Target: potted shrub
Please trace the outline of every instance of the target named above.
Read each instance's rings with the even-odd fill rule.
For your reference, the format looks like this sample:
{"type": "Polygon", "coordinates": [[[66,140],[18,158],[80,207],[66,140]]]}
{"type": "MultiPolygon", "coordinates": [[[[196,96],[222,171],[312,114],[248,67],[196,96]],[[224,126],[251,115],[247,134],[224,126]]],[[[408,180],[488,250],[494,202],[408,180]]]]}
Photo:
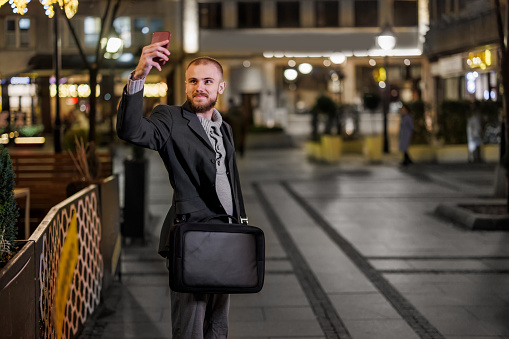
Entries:
{"type": "MultiPolygon", "coordinates": [[[[312,158],[329,162],[334,162],[338,160],[341,152],[341,137],[332,133],[334,125],[339,125],[338,110],[336,103],[329,97],[325,95],[321,95],[316,99],[316,103],[311,112],[312,114],[312,133],[310,141],[306,144],[308,155],[312,158]],[[325,116],[325,124],[324,133],[320,136],[318,124],[321,116],[325,116]]],[[[337,132],[340,133],[340,126],[337,127],[337,132]]]]}
{"type": "Polygon", "coordinates": [[[7,149],[0,145],[0,267],[4,266],[7,261],[11,258],[14,252],[17,234],[17,228],[16,224],[19,216],[19,212],[17,204],[14,197],[14,192],[13,192],[15,183],[14,178],[15,175],[9,153],[7,149]]]}
{"type": "Polygon", "coordinates": [[[356,107],[356,105],[350,104],[342,104],[339,108],[341,120],[341,126],[337,125],[341,130],[341,154],[362,154],[364,144],[359,132],[359,112],[356,107]]]}
{"type": "Polygon", "coordinates": [[[441,163],[446,162],[468,162],[467,131],[467,121],[471,111],[471,103],[464,100],[455,101],[451,100],[446,100],[441,103],[438,116],[438,123],[439,129],[437,135],[442,142],[443,145],[436,149],[436,155],[437,161],[441,163]]]}
{"type": "Polygon", "coordinates": [[[85,146],[82,138],[78,139],[75,135],[75,146],[74,144],[75,153],[68,150],[69,155],[70,155],[79,174],[76,180],[69,183],[66,190],[68,197],[78,192],[91,184],[100,183],[99,177],[100,171],[100,162],[96,152],[95,142],[89,142],[85,148],[85,146]]]}
{"type": "Polygon", "coordinates": [[[19,214],[13,191],[15,184],[11,158],[7,150],[0,144],[0,311],[0,330],[4,336],[16,338],[36,338],[36,326],[35,315],[36,311],[35,276],[34,243],[30,241],[16,241],[17,231],[16,225],[19,214]]]}
{"type": "Polygon", "coordinates": [[[325,116],[325,124],[324,133],[321,137],[322,159],[327,162],[334,162],[338,161],[341,153],[341,142],[339,118],[338,108],[335,102],[329,97],[323,94],[322,96],[318,97],[316,102],[315,109],[321,114],[325,116]],[[337,130],[337,134],[333,134],[333,129],[336,124],[337,130]]]}
{"type": "Polygon", "coordinates": [[[407,103],[410,108],[413,121],[413,133],[409,150],[412,159],[417,162],[423,161],[426,162],[430,162],[435,160],[435,154],[433,146],[431,144],[431,133],[428,129],[426,123],[426,112],[427,104],[421,100],[407,103]]]}
{"type": "Polygon", "coordinates": [[[311,135],[309,139],[305,144],[306,149],[306,153],[309,159],[314,160],[319,160],[322,158],[321,153],[321,148],[319,130],[319,112],[316,106],[311,109],[311,135]]]}
{"type": "Polygon", "coordinates": [[[484,100],[478,102],[477,105],[479,108],[481,119],[482,136],[483,140],[481,147],[481,151],[482,159],[487,162],[500,162],[500,149],[501,127],[501,118],[502,102],[498,101],[484,100]]]}

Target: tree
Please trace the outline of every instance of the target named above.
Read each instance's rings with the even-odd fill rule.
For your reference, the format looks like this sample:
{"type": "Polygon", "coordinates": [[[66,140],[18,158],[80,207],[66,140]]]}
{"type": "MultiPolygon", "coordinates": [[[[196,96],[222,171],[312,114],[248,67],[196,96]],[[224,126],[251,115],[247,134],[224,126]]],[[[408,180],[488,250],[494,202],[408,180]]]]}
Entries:
{"type": "Polygon", "coordinates": [[[65,16],[69,27],[79,51],[86,69],[89,71],[89,79],[91,92],[89,98],[90,109],[89,116],[89,125],[88,142],[95,142],[96,138],[96,97],[97,77],[101,68],[102,62],[104,59],[104,54],[105,44],[101,43],[102,38],[108,36],[110,32],[119,7],[121,0],[116,0],[116,1],[112,8],[112,0],[108,0],[101,21],[101,28],[96,48],[94,62],[89,62],[84,52],[79,39],[69,18],[65,16]]]}
{"type": "MultiPolygon", "coordinates": [[[[503,121],[505,133],[502,137],[504,139],[502,143],[503,157],[502,155],[501,164],[506,170],[506,177],[509,181],[509,151],[507,146],[509,141],[509,134],[508,130],[509,122],[509,41],[508,43],[509,36],[509,5],[507,2],[505,6],[506,14],[506,27],[504,28],[502,16],[502,8],[499,0],[494,0],[495,4],[498,33],[499,38],[500,56],[500,77],[503,89],[503,107],[504,116],[503,121]]],[[[509,185],[507,185],[507,209],[509,213],[509,185]]]]}
{"type": "Polygon", "coordinates": [[[13,191],[15,183],[14,180],[15,175],[9,153],[7,149],[0,145],[0,261],[6,260],[11,253],[17,236],[17,228],[16,224],[19,216],[19,212],[17,204],[15,200],[13,191]]]}
{"type": "MultiPolygon", "coordinates": [[[[332,129],[337,113],[337,106],[333,100],[329,97],[325,95],[320,95],[316,100],[315,106],[313,108],[311,112],[313,116],[312,117],[312,140],[319,140],[318,131],[319,114],[325,115],[326,119],[326,123],[324,133],[329,135],[332,134],[332,129]]],[[[338,133],[340,132],[338,129],[338,133]]]]}

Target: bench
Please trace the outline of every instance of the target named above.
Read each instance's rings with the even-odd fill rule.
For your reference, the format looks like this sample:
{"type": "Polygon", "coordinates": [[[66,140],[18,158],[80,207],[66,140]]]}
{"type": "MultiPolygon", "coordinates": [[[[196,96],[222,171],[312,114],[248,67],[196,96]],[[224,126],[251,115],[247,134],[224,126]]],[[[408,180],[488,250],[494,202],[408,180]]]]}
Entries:
{"type": "MultiPolygon", "coordinates": [[[[59,154],[34,153],[18,152],[12,151],[10,155],[12,161],[15,174],[15,188],[30,188],[30,233],[33,232],[49,211],[54,206],[67,198],[67,187],[70,183],[79,179],[78,172],[70,155],[65,153],[59,154]]],[[[101,165],[99,178],[106,178],[112,174],[112,159],[109,153],[101,152],[97,153],[101,165]]],[[[18,221],[18,238],[24,234],[24,213],[20,213],[20,217],[18,221]]],[[[24,207],[24,201],[18,202],[21,211],[24,207]]]]}

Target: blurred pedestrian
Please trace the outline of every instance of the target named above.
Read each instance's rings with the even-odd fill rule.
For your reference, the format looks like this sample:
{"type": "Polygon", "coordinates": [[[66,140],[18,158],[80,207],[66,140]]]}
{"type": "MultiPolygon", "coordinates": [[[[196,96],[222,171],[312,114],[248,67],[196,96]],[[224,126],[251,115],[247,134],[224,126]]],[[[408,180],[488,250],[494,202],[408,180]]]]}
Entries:
{"type": "Polygon", "coordinates": [[[472,115],[468,118],[467,123],[467,138],[469,154],[469,162],[473,162],[476,163],[481,161],[480,148],[482,140],[482,134],[481,121],[480,114],[477,101],[473,105],[473,110],[472,115]]]}
{"type": "Polygon", "coordinates": [[[403,104],[400,110],[401,117],[400,121],[399,140],[399,151],[403,153],[403,157],[401,165],[406,166],[413,163],[408,153],[408,150],[413,132],[413,120],[409,106],[405,104],[403,104]]]}
{"type": "Polygon", "coordinates": [[[236,105],[234,99],[230,98],[229,101],[229,108],[225,116],[225,120],[231,125],[233,132],[234,144],[236,152],[242,157],[245,152],[245,143],[247,132],[246,119],[240,106],[236,105]]]}

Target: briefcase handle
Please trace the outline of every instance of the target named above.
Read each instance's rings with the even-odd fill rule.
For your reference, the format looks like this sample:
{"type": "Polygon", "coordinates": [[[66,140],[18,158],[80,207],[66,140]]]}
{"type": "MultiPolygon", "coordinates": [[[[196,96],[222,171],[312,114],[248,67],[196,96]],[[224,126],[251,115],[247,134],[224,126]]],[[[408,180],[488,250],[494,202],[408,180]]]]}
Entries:
{"type": "Polygon", "coordinates": [[[233,219],[231,220],[238,224],[238,219],[235,217],[228,214],[215,214],[217,215],[208,216],[199,221],[202,222],[207,222],[211,220],[212,219],[227,217],[233,219]]]}

